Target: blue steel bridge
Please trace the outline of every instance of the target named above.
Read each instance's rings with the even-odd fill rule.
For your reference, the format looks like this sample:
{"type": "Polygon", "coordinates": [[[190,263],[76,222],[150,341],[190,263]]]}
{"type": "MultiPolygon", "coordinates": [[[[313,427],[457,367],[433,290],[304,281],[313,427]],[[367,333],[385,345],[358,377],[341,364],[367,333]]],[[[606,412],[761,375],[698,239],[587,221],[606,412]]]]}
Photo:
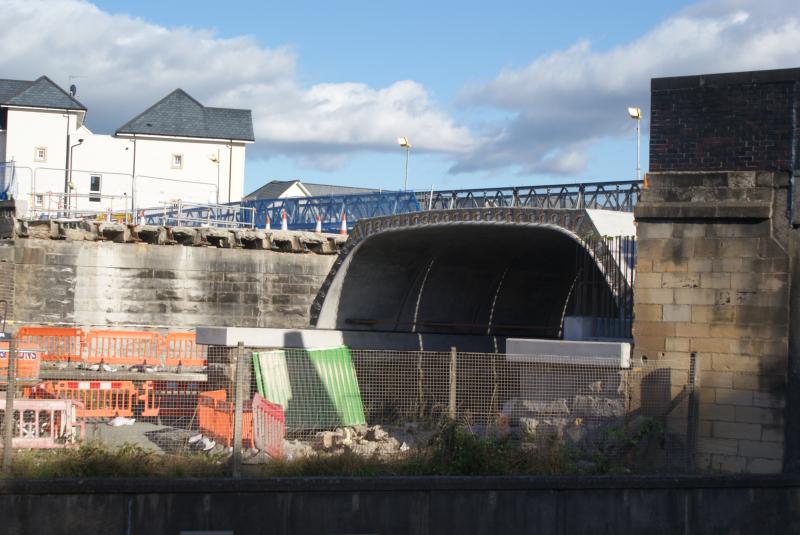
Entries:
{"type": "Polygon", "coordinates": [[[423,211],[474,208],[498,208],[503,207],[557,209],[596,209],[631,212],[638,199],[642,185],[642,181],[614,181],[606,182],[447,190],[432,191],[389,191],[376,193],[295,198],[267,199],[241,202],[241,207],[252,208],[256,228],[264,228],[268,215],[272,228],[280,228],[282,212],[286,213],[289,230],[314,230],[318,214],[324,231],[336,233],[340,229],[342,214],[346,214],[347,225],[350,230],[359,219],[389,216],[423,211]]]}

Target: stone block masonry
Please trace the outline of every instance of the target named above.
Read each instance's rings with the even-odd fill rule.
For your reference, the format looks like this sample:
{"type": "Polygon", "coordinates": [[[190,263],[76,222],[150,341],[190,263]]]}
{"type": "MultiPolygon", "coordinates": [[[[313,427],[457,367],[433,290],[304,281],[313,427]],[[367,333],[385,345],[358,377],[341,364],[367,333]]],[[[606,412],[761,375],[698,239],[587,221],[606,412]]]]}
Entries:
{"type": "Polygon", "coordinates": [[[651,174],[636,210],[638,241],[638,277],[635,284],[635,357],[677,359],[688,364],[692,352],[699,356],[699,402],[696,464],[700,469],[741,472],[778,472],[782,469],[784,412],[788,346],[789,278],[787,199],[789,176],[785,172],[668,172],[651,174]]]}
{"type": "Polygon", "coordinates": [[[142,325],[194,328],[202,325],[291,328],[308,326],[310,306],[336,257],[332,254],[305,253],[207,247],[194,247],[112,242],[17,239],[0,243],[0,273],[6,275],[0,285],[0,296],[13,305],[13,319],[17,324],[142,325]]]}

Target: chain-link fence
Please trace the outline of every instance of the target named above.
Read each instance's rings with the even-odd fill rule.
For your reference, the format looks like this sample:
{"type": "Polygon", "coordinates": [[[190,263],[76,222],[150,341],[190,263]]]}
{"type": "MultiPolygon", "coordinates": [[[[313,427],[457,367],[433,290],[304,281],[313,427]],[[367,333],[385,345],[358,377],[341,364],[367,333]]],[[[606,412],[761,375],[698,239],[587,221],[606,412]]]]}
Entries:
{"type": "Polygon", "coordinates": [[[281,464],[320,458],[352,458],[389,463],[415,457],[428,461],[448,427],[456,425],[461,436],[498,455],[560,456],[565,471],[604,472],[618,470],[653,472],[692,470],[696,422],[694,391],[696,363],[661,360],[635,362],[627,369],[605,361],[561,357],[450,352],[353,351],[345,347],[321,349],[288,349],[203,346],[195,344],[193,333],[182,332],[36,327],[23,327],[13,340],[0,341],[0,380],[5,379],[6,389],[0,412],[13,403],[15,418],[4,439],[16,452],[5,468],[21,475],[19,467],[43,462],[54,451],[130,452],[180,464],[179,473],[241,473],[281,464]],[[9,385],[7,367],[16,369],[9,385]]]}

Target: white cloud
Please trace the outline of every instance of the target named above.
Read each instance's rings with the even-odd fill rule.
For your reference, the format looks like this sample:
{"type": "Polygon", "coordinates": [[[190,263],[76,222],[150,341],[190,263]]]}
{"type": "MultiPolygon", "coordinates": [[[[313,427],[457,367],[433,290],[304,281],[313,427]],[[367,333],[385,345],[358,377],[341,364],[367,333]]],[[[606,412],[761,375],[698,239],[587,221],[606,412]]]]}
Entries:
{"type": "Polygon", "coordinates": [[[485,130],[492,140],[454,165],[451,172],[482,171],[512,167],[523,173],[579,173],[586,168],[586,149],[597,139],[628,134],[632,126],[624,110],[631,105],[640,105],[646,111],[649,100],[649,80],[654,77],[796,66],[800,57],[800,27],[796,0],[765,0],[759,1],[723,0],[703,3],[676,14],[632,42],[603,51],[594,50],[590,42],[581,41],[568,48],[537,58],[524,68],[503,70],[491,81],[465,88],[459,100],[467,106],[492,108],[505,111],[508,117],[487,125],[485,130]]]}
{"type": "Polygon", "coordinates": [[[400,133],[410,136],[420,150],[456,154],[471,150],[475,142],[466,128],[459,126],[431,101],[424,87],[412,81],[399,81],[380,89],[357,83],[320,84],[309,87],[300,86],[295,73],[297,57],[289,48],[264,48],[252,37],[220,38],[210,31],[186,28],[166,28],[127,15],[111,15],[82,0],[2,0],[0,5],[5,23],[0,36],[0,70],[4,77],[33,79],[44,73],[65,87],[71,74],[86,76],[77,80],[80,100],[89,108],[87,123],[97,131],[110,132],[178,86],[208,105],[252,108],[257,143],[252,149],[263,155],[284,154],[320,168],[331,169],[341,166],[352,153],[365,150],[395,150],[394,140],[400,133]]]}

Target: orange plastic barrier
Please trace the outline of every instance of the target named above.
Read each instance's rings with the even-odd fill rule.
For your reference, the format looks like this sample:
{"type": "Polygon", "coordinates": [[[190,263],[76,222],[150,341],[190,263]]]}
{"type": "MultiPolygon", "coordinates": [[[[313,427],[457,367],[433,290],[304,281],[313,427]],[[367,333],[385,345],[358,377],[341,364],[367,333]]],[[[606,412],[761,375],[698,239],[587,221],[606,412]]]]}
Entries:
{"type": "Polygon", "coordinates": [[[285,433],[285,416],[283,407],[278,404],[272,403],[256,393],[252,403],[253,442],[255,447],[274,458],[281,457],[283,453],[283,444],[285,433]]]}
{"type": "Polygon", "coordinates": [[[143,403],[141,416],[153,417],[157,417],[160,413],[159,409],[160,401],[157,396],[153,381],[146,381],[141,385],[141,389],[138,398],[143,403]]]}
{"type": "Polygon", "coordinates": [[[207,346],[195,344],[196,338],[195,333],[189,332],[167,333],[165,341],[166,351],[166,355],[165,359],[166,366],[180,366],[201,367],[207,365],[207,346]]]}
{"type": "MultiPolygon", "coordinates": [[[[234,414],[234,403],[226,400],[226,390],[217,390],[201,393],[198,397],[198,407],[197,412],[200,432],[204,435],[213,437],[228,448],[233,442],[234,414]]],[[[253,446],[253,419],[252,402],[246,401],[244,405],[242,423],[242,434],[243,446],[253,446]]]]}
{"type": "Polygon", "coordinates": [[[76,328],[48,327],[25,326],[19,329],[17,336],[21,344],[29,344],[39,350],[43,361],[81,361],[85,342],[83,330],[76,328]]]}
{"type": "Polygon", "coordinates": [[[128,381],[46,381],[37,386],[32,394],[37,398],[59,398],[79,401],[84,407],[77,410],[77,417],[82,418],[112,418],[116,416],[132,417],[134,413],[134,407],[138,398],[138,391],[132,382],[128,381]]]}
{"type": "Polygon", "coordinates": [[[160,350],[163,343],[163,339],[160,334],[155,332],[132,331],[94,330],[89,332],[87,339],[87,361],[94,363],[104,362],[111,365],[117,364],[132,365],[145,363],[149,365],[160,365],[160,350]]]}
{"type": "MultiPolygon", "coordinates": [[[[77,413],[82,407],[80,403],[72,400],[54,399],[16,399],[13,406],[15,424],[12,439],[12,448],[55,448],[69,446],[74,444],[85,436],[85,424],[77,420],[77,413]]],[[[5,398],[0,400],[0,411],[5,419],[5,398]]]]}
{"type": "MultiPolygon", "coordinates": [[[[35,350],[33,345],[28,343],[21,344],[17,345],[15,363],[15,373],[17,378],[24,379],[36,378],[39,377],[40,365],[40,360],[39,353],[35,350]]],[[[8,373],[8,364],[9,342],[0,342],[0,379],[7,379],[8,373]]]]}
{"type": "Polygon", "coordinates": [[[187,417],[191,417],[195,414],[200,390],[199,384],[195,382],[148,381],[142,384],[140,399],[143,403],[143,409],[142,416],[187,417]]]}

